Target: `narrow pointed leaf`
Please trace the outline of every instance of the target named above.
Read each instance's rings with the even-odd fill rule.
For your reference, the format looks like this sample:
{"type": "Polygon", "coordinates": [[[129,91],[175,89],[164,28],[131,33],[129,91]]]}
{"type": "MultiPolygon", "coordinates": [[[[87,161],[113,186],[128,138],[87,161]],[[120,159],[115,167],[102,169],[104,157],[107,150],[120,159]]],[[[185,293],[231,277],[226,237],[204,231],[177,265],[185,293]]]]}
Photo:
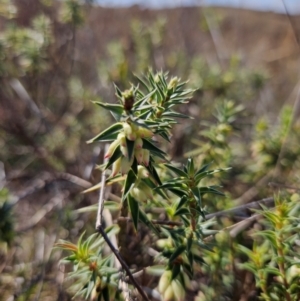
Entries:
{"type": "Polygon", "coordinates": [[[158,185],[162,185],[162,183],[156,170],[154,166],[153,165],[152,161],[150,161],[148,166],[146,167],[155,181],[158,185]]]}
{"type": "Polygon", "coordinates": [[[159,236],[159,232],[158,230],[148,218],[146,214],[139,208],[139,220],[145,224],[147,226],[158,236],[159,236]]]}
{"type": "Polygon", "coordinates": [[[142,97],[142,98],[135,102],[134,107],[137,110],[141,109],[140,108],[140,106],[142,106],[146,103],[147,103],[150,98],[154,93],[155,95],[156,90],[154,90],[152,91],[146,95],[142,97]]]}
{"type": "Polygon", "coordinates": [[[174,165],[168,164],[164,164],[167,168],[171,170],[176,174],[182,177],[188,178],[188,174],[183,171],[182,170],[178,168],[173,166],[174,165]]]}
{"type": "Polygon", "coordinates": [[[93,102],[96,104],[116,114],[121,115],[122,115],[122,114],[124,110],[122,105],[120,104],[111,104],[99,102],[93,102]]]}
{"type": "Polygon", "coordinates": [[[130,169],[127,175],[127,177],[124,185],[124,189],[122,199],[123,202],[125,200],[128,194],[133,187],[135,183],[136,179],[136,176],[134,172],[130,169]]]}
{"type": "Polygon", "coordinates": [[[194,162],[192,158],[188,158],[187,163],[187,168],[188,174],[189,176],[193,176],[195,171],[194,168],[194,162]]]}
{"type": "Polygon", "coordinates": [[[162,138],[168,142],[171,142],[168,135],[165,131],[158,131],[156,134],[160,135],[162,138]]]}
{"type": "Polygon", "coordinates": [[[197,263],[201,265],[205,264],[206,266],[206,263],[203,258],[195,254],[193,254],[193,260],[197,263]]]}
{"type": "Polygon", "coordinates": [[[122,153],[120,149],[120,146],[118,146],[115,150],[113,154],[109,159],[106,165],[105,164],[105,169],[106,169],[112,165],[116,160],[122,156],[122,153]]]}
{"type": "Polygon", "coordinates": [[[140,77],[135,74],[134,73],[134,77],[137,78],[137,79],[147,91],[148,93],[150,90],[148,86],[144,80],[140,77]]]}
{"type": "Polygon", "coordinates": [[[87,143],[91,143],[97,141],[108,141],[116,139],[117,136],[120,130],[123,128],[122,123],[116,123],[105,130],[93,138],[88,141],[87,142],[87,143]]]}
{"type": "Polygon", "coordinates": [[[128,160],[130,161],[134,152],[134,141],[132,141],[126,138],[126,145],[128,153],[128,160]]]}
{"type": "Polygon", "coordinates": [[[213,162],[211,162],[203,166],[196,172],[195,176],[196,176],[201,173],[207,170],[208,168],[213,162]]]}
{"type": "Polygon", "coordinates": [[[197,201],[197,203],[199,207],[198,209],[201,210],[202,208],[202,201],[201,192],[199,188],[197,187],[195,187],[191,189],[194,196],[197,201]]]}
{"type": "Polygon", "coordinates": [[[142,139],[143,141],[143,148],[149,150],[151,152],[153,152],[158,153],[164,156],[167,154],[161,150],[153,144],[148,140],[146,139],[142,139]]]}
{"type": "Polygon", "coordinates": [[[174,264],[172,270],[172,278],[170,279],[174,280],[179,274],[181,269],[181,266],[178,264],[174,264]]]}
{"type": "Polygon", "coordinates": [[[138,173],[138,164],[136,158],[134,157],[133,163],[131,167],[132,170],[135,174],[136,176],[138,173]]]}
{"type": "Polygon", "coordinates": [[[188,200],[187,197],[188,196],[183,196],[180,200],[176,208],[177,211],[179,209],[186,204],[188,200]]]}
{"type": "Polygon", "coordinates": [[[183,114],[173,111],[169,111],[165,112],[160,116],[165,117],[178,118],[193,119],[192,117],[187,115],[183,114]]]}
{"type": "Polygon", "coordinates": [[[113,83],[116,93],[117,97],[119,97],[121,100],[122,96],[122,93],[120,89],[119,89],[115,83],[113,83]]]}
{"type": "Polygon", "coordinates": [[[186,250],[186,246],[184,245],[179,246],[176,250],[175,248],[175,250],[169,259],[169,264],[170,264],[182,253],[186,250]]]}
{"type": "Polygon", "coordinates": [[[186,208],[181,208],[177,210],[176,211],[174,215],[175,216],[189,215],[191,214],[189,210],[186,208]]]}
{"type": "Polygon", "coordinates": [[[180,197],[187,196],[187,192],[184,190],[176,188],[168,188],[170,189],[167,189],[176,195],[180,197]]]}
{"type": "Polygon", "coordinates": [[[201,187],[199,188],[202,196],[203,194],[208,193],[215,194],[217,195],[224,196],[224,193],[221,192],[214,188],[210,187],[201,187]]]}
{"type": "Polygon", "coordinates": [[[134,226],[136,231],[137,231],[138,227],[139,215],[139,205],[137,201],[129,194],[128,193],[127,200],[128,198],[128,203],[130,210],[134,226]]]}

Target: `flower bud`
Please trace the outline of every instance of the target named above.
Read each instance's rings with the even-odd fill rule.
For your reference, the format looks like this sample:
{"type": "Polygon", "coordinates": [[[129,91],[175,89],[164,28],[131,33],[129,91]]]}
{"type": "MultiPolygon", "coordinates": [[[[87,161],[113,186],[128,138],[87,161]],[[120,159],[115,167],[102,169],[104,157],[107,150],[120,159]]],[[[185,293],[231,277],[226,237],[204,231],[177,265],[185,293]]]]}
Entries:
{"type": "Polygon", "coordinates": [[[141,149],[143,145],[143,140],[141,138],[137,138],[135,141],[135,143],[134,148],[137,149],[141,149]]]}
{"type": "Polygon", "coordinates": [[[143,158],[142,160],[145,166],[148,166],[149,164],[150,157],[150,153],[149,150],[143,149],[143,158]]]}
{"type": "Polygon", "coordinates": [[[120,149],[124,157],[128,158],[128,150],[126,146],[121,146],[120,149]]]}
{"type": "Polygon", "coordinates": [[[166,290],[170,285],[172,277],[172,271],[170,270],[166,270],[162,275],[159,281],[158,287],[158,291],[162,294],[164,294],[166,290]]]}
{"type": "Polygon", "coordinates": [[[138,178],[143,179],[143,178],[147,178],[149,177],[149,173],[148,171],[144,166],[138,165],[138,178]]]}
{"type": "Polygon", "coordinates": [[[95,285],[91,293],[90,301],[97,301],[100,293],[101,293],[101,279],[99,279],[97,283],[95,285]]]}
{"type": "Polygon", "coordinates": [[[156,246],[161,249],[164,249],[165,248],[167,244],[167,240],[165,239],[160,239],[156,241],[156,246]]]}
{"type": "Polygon", "coordinates": [[[168,90],[170,90],[176,87],[179,81],[180,80],[176,77],[173,77],[170,81],[168,85],[168,90]]]}
{"type": "Polygon", "coordinates": [[[134,98],[133,89],[131,88],[130,90],[126,90],[122,93],[123,99],[123,105],[125,110],[130,111],[132,109],[134,102],[134,98]]]}
{"type": "Polygon", "coordinates": [[[112,172],[111,176],[113,177],[117,175],[119,173],[121,166],[121,157],[117,159],[113,164],[112,172]]]}
{"type": "Polygon", "coordinates": [[[143,161],[143,149],[135,149],[134,153],[137,160],[138,164],[141,164],[143,161]]]}
{"type": "Polygon", "coordinates": [[[105,153],[105,158],[110,158],[114,152],[116,148],[119,144],[119,140],[114,140],[110,145],[108,149],[106,155],[105,153]]]}
{"type": "Polygon", "coordinates": [[[137,134],[142,138],[149,138],[153,137],[154,133],[150,130],[146,128],[142,127],[139,127],[137,134]]]}
{"type": "Polygon", "coordinates": [[[185,291],[182,285],[179,281],[180,280],[174,280],[171,282],[171,286],[176,300],[179,301],[183,301],[185,296],[185,291]]]}
{"type": "Polygon", "coordinates": [[[131,196],[135,199],[137,200],[135,201],[145,202],[147,201],[147,197],[145,193],[139,188],[138,187],[134,187],[130,192],[131,196]]]}
{"type": "Polygon", "coordinates": [[[192,289],[192,286],[191,281],[189,277],[186,273],[183,273],[184,283],[185,288],[188,289],[192,289]]]}
{"type": "Polygon", "coordinates": [[[118,140],[119,140],[121,146],[125,147],[126,145],[126,137],[124,132],[122,132],[118,134],[117,139],[118,140]]]}
{"type": "Polygon", "coordinates": [[[136,134],[133,130],[131,126],[131,125],[126,122],[124,122],[123,125],[124,133],[127,139],[133,141],[135,140],[137,135],[136,134]]]}
{"type": "Polygon", "coordinates": [[[166,301],[174,301],[174,297],[175,297],[173,289],[171,285],[170,286],[169,285],[163,295],[163,300],[166,301]]]}
{"type": "Polygon", "coordinates": [[[132,161],[129,161],[128,158],[124,157],[122,157],[121,162],[121,166],[120,171],[122,175],[127,174],[130,169],[132,165],[132,161]]]}

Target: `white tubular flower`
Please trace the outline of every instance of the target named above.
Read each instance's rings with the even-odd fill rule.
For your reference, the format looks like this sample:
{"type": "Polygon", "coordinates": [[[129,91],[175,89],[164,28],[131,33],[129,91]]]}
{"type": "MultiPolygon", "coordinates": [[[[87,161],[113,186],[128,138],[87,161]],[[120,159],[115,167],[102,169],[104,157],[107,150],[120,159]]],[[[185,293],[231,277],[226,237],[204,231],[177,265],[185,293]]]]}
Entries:
{"type": "Polygon", "coordinates": [[[158,291],[162,294],[164,294],[167,289],[170,285],[172,277],[172,272],[171,270],[167,270],[166,272],[165,270],[161,277],[159,281],[158,287],[158,291]]]}
{"type": "Polygon", "coordinates": [[[138,164],[141,164],[143,161],[143,149],[135,149],[134,153],[137,160],[138,164]]]}
{"type": "Polygon", "coordinates": [[[105,153],[105,158],[110,158],[113,154],[115,150],[119,144],[119,140],[114,140],[110,145],[108,149],[106,155],[105,153]]]}
{"type": "Polygon", "coordinates": [[[122,132],[118,134],[117,139],[120,143],[121,146],[125,147],[126,145],[126,137],[124,132],[122,132]]]}
{"type": "Polygon", "coordinates": [[[137,134],[142,138],[150,138],[154,136],[154,133],[152,131],[142,127],[139,127],[137,134]]]}
{"type": "Polygon", "coordinates": [[[192,286],[191,281],[187,274],[185,272],[183,275],[185,288],[190,289],[192,289],[192,286]]]}
{"type": "Polygon", "coordinates": [[[171,285],[170,286],[169,285],[163,295],[163,300],[166,301],[174,301],[174,297],[175,297],[173,289],[171,285]]]}
{"type": "Polygon", "coordinates": [[[173,290],[174,296],[176,301],[183,301],[185,296],[185,291],[182,285],[179,280],[174,280],[171,282],[171,286],[173,290]]]}
{"type": "Polygon", "coordinates": [[[124,132],[127,139],[133,141],[135,140],[137,135],[136,134],[133,130],[131,126],[131,125],[126,122],[124,122],[123,125],[124,132]]]}
{"type": "Polygon", "coordinates": [[[120,171],[122,175],[127,174],[131,167],[133,162],[128,160],[128,158],[124,157],[122,157],[121,160],[121,166],[120,171]]]}
{"type": "Polygon", "coordinates": [[[128,150],[126,146],[121,146],[120,149],[124,157],[128,158],[128,150]]]}
{"type": "Polygon", "coordinates": [[[143,141],[139,136],[135,141],[135,143],[134,148],[137,149],[141,149],[143,145],[143,141]]]}
{"type": "Polygon", "coordinates": [[[143,179],[143,178],[147,178],[149,177],[149,173],[148,171],[144,166],[138,165],[138,178],[143,179]]]}
{"type": "Polygon", "coordinates": [[[149,150],[143,149],[143,157],[142,161],[146,167],[147,166],[149,165],[150,155],[150,154],[149,150]]]}
{"type": "Polygon", "coordinates": [[[119,158],[113,163],[112,174],[111,176],[113,177],[117,175],[119,173],[121,166],[121,157],[119,158]]]}

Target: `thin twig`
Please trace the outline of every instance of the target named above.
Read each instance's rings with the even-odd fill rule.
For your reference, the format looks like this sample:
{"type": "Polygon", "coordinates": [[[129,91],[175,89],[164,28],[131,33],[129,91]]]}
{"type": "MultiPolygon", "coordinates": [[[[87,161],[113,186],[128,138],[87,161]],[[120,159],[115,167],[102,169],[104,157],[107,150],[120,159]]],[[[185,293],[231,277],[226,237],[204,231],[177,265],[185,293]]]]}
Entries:
{"type": "MultiPolygon", "coordinates": [[[[180,222],[170,221],[166,220],[168,221],[158,220],[151,220],[152,225],[153,224],[164,225],[175,226],[179,226],[184,225],[180,222]]],[[[125,221],[132,222],[132,219],[128,217],[124,217],[120,216],[119,218],[118,216],[118,221],[125,221]]]]}
{"type": "MultiPolygon", "coordinates": [[[[134,273],[132,273],[132,276],[135,278],[137,278],[143,275],[144,273],[145,268],[143,268],[143,269],[134,273]]],[[[129,281],[129,277],[127,275],[125,278],[125,281],[129,282],[127,281],[129,281]]]]}
{"type": "MultiPolygon", "coordinates": [[[[102,173],[100,193],[99,192],[98,208],[96,226],[96,230],[100,233],[107,243],[112,252],[113,252],[118,260],[119,261],[115,261],[115,267],[119,268],[123,267],[127,274],[130,279],[134,279],[134,277],[130,271],[127,265],[118,252],[116,248],[117,244],[116,237],[114,236],[111,241],[108,237],[105,231],[103,230],[102,225],[103,224],[102,219],[104,217],[104,220],[109,223],[112,223],[112,218],[108,210],[103,210],[104,206],[104,191],[105,189],[106,175],[104,170],[102,173]],[[102,216],[103,213],[103,217],[102,216]]],[[[128,288],[128,284],[120,277],[119,285],[123,293],[124,299],[127,301],[131,301],[130,293],[128,288]]],[[[133,283],[145,300],[149,300],[143,290],[136,281],[132,281],[133,283]]],[[[108,152],[109,144],[106,144],[104,150],[104,154],[108,152]]],[[[104,165],[107,161],[104,157],[104,165]]]]}
{"type": "MultiPolygon", "coordinates": [[[[45,188],[47,184],[48,185],[59,180],[64,180],[84,188],[88,188],[92,186],[92,183],[89,182],[77,176],[67,173],[62,172],[58,172],[50,173],[46,172],[38,175],[34,181],[28,188],[20,190],[22,191],[20,192],[12,195],[12,203],[15,204],[19,202],[19,201],[40,190],[45,188]]],[[[6,179],[7,182],[16,179],[13,177],[8,176],[6,179]]]]}
{"type": "Polygon", "coordinates": [[[119,250],[116,250],[114,246],[111,242],[106,233],[102,227],[103,226],[99,226],[97,229],[97,230],[102,236],[112,251],[119,261],[122,267],[126,272],[128,276],[133,284],[137,289],[145,301],[150,301],[149,299],[143,290],[141,286],[137,282],[130,271],[130,270],[126,263],[120,255],[118,251],[119,250]]]}
{"type": "Polygon", "coordinates": [[[17,226],[16,230],[17,234],[19,232],[24,232],[29,230],[34,227],[50,212],[57,206],[61,203],[63,199],[65,199],[67,194],[65,193],[60,193],[54,197],[48,202],[38,211],[30,218],[27,224],[17,226]]]}
{"type": "MultiPolygon", "coordinates": [[[[105,169],[102,173],[101,183],[101,187],[99,196],[98,205],[97,217],[96,224],[96,229],[100,228],[102,225],[102,214],[104,206],[104,194],[106,177],[105,169]]],[[[105,144],[104,153],[104,154],[108,151],[109,145],[110,144],[105,144]]],[[[107,160],[104,157],[104,164],[105,164],[107,160]]]]}
{"type": "Polygon", "coordinates": [[[260,209],[260,205],[264,205],[268,207],[270,207],[274,206],[274,198],[272,197],[268,198],[267,198],[256,201],[250,203],[235,207],[231,209],[221,211],[209,214],[206,215],[206,219],[210,219],[214,217],[224,216],[228,216],[232,214],[232,215],[242,211],[242,210],[249,209],[260,209]]]}
{"type": "Polygon", "coordinates": [[[283,159],[285,154],[286,154],[287,145],[289,141],[290,135],[297,118],[298,118],[299,113],[300,109],[300,89],[299,87],[296,99],[293,106],[293,110],[292,112],[293,114],[291,119],[288,125],[288,127],[284,136],[283,139],[276,163],[274,171],[273,176],[276,177],[279,175],[280,171],[281,160],[283,159]]]}
{"type": "Polygon", "coordinates": [[[253,186],[249,189],[241,196],[233,201],[236,204],[246,204],[258,195],[259,191],[260,188],[266,185],[272,176],[274,171],[275,170],[271,170],[264,176],[253,186]]]}
{"type": "Polygon", "coordinates": [[[246,229],[255,221],[263,215],[259,214],[256,214],[242,221],[235,224],[227,229],[231,231],[229,233],[232,238],[234,238],[240,233],[246,229]]]}
{"type": "Polygon", "coordinates": [[[226,47],[219,28],[217,22],[212,18],[211,17],[209,11],[208,14],[206,9],[203,9],[203,11],[204,17],[208,26],[209,31],[212,39],[216,54],[217,54],[217,58],[221,68],[225,67],[224,66],[224,59],[227,58],[227,54],[226,47]]]}
{"type": "Polygon", "coordinates": [[[282,188],[289,189],[297,191],[300,191],[300,188],[299,187],[295,187],[283,184],[283,183],[270,182],[268,185],[272,187],[282,188]]]}
{"type": "MultiPolygon", "coordinates": [[[[230,236],[233,237],[234,237],[239,233],[245,229],[254,221],[260,217],[261,217],[261,214],[257,214],[253,215],[240,222],[234,224],[230,226],[224,228],[219,231],[218,230],[218,234],[220,232],[229,231],[230,236]]],[[[212,240],[215,236],[215,234],[211,235],[209,235],[209,236],[203,239],[203,241],[208,242],[212,240]]]]}
{"type": "Polygon", "coordinates": [[[297,32],[296,27],[290,14],[289,13],[289,12],[286,5],[285,0],[282,0],[283,5],[287,16],[289,20],[293,33],[297,44],[300,50],[300,43],[297,32]]]}

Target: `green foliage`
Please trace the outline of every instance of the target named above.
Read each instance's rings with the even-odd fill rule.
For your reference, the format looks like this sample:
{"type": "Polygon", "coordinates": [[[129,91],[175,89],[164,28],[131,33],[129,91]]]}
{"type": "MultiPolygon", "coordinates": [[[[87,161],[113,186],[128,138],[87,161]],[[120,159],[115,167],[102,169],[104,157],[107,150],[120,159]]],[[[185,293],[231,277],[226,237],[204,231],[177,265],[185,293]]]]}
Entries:
{"type": "Polygon", "coordinates": [[[197,160],[204,164],[211,162],[215,162],[217,164],[227,165],[232,163],[232,150],[229,144],[229,140],[236,130],[234,124],[236,120],[237,116],[243,109],[243,105],[235,105],[234,101],[225,100],[224,101],[217,103],[214,115],[216,121],[212,123],[205,123],[207,129],[200,131],[201,138],[202,136],[205,141],[193,138],[192,140],[193,143],[200,147],[195,148],[191,151],[186,153],[185,156],[197,156],[197,160]]]}
{"type": "Polygon", "coordinates": [[[283,108],[277,124],[274,126],[271,122],[266,120],[266,118],[262,118],[256,123],[255,132],[251,146],[252,154],[252,159],[254,163],[250,165],[245,175],[245,179],[248,176],[251,180],[256,179],[269,171],[277,165],[280,170],[282,176],[292,170],[298,164],[300,152],[298,141],[299,139],[299,127],[296,122],[293,125],[293,112],[291,107],[287,106],[283,108]],[[285,152],[283,157],[281,152],[285,152]]]}
{"type": "MultiPolygon", "coordinates": [[[[113,104],[98,102],[94,103],[111,112],[115,120],[114,124],[89,141],[91,143],[100,141],[111,142],[106,154],[107,162],[103,167],[104,171],[112,166],[111,174],[107,184],[120,173],[125,177],[125,181],[121,183],[123,190],[122,200],[124,209],[128,205],[135,229],[139,232],[139,222],[144,223],[159,239],[159,257],[165,264],[165,270],[162,275],[159,285],[159,290],[165,300],[172,298],[183,300],[186,290],[190,285],[190,280],[194,273],[194,265],[202,265],[204,261],[198,247],[205,248],[203,240],[205,233],[202,220],[206,217],[202,199],[205,194],[224,195],[214,186],[201,185],[202,180],[226,169],[209,169],[209,164],[199,168],[195,167],[194,160],[190,158],[181,170],[169,162],[165,152],[161,150],[158,140],[169,142],[170,131],[173,125],[177,123],[174,118],[187,117],[173,110],[174,105],[185,104],[193,91],[184,89],[185,83],[174,77],[168,81],[166,74],[148,72],[146,79],[138,78],[142,90],[137,85],[123,92],[115,85],[116,95],[120,104],[113,104]],[[159,199],[160,207],[167,207],[166,212],[171,221],[177,221],[179,226],[155,225],[145,213],[146,205],[151,208],[155,199],[159,199]],[[158,170],[166,168],[170,171],[165,174],[166,181],[161,181],[158,170]]],[[[90,295],[91,291],[86,296],[90,295]]]]}
{"type": "MultiPolygon", "coordinates": [[[[235,237],[230,230],[247,220],[252,211],[218,216],[219,211],[232,208],[236,204],[231,201],[253,187],[256,181],[276,171],[273,181],[283,181],[277,185],[295,190],[299,179],[299,126],[294,119],[295,112],[289,107],[284,108],[277,122],[270,114],[261,118],[260,106],[254,107],[268,78],[264,71],[247,69],[237,55],[219,64],[193,51],[188,54],[177,45],[165,45],[170,42],[166,37],[166,18],[157,18],[152,24],[137,19],[132,21],[128,37],[110,42],[107,46],[107,56],[96,62],[93,56],[89,62],[80,52],[79,41],[89,42],[86,28],[77,35],[89,9],[77,0],[56,1],[38,0],[36,15],[26,18],[16,17],[18,8],[9,1],[1,0],[0,11],[3,21],[0,39],[0,56],[1,98],[5,104],[0,125],[1,158],[9,171],[25,172],[24,178],[40,178],[40,172],[50,171],[57,176],[57,171],[74,172],[93,183],[99,182],[99,170],[107,174],[106,185],[113,186],[104,202],[104,208],[109,210],[116,225],[105,229],[110,239],[116,241],[119,254],[125,254],[132,273],[145,271],[149,274],[137,279],[143,287],[149,286],[148,291],[161,294],[162,300],[188,300],[197,293],[196,300],[239,300],[253,294],[264,300],[299,300],[298,197],[277,197],[274,209],[263,208],[260,219],[244,228],[235,237]],[[99,155],[99,143],[110,143],[106,156],[107,161],[91,174],[86,171],[92,169],[99,155]],[[147,71],[150,65],[155,71],[165,68],[190,79],[188,83],[162,72],[147,71]],[[206,220],[210,213],[218,218],[206,220]],[[91,78],[97,78],[97,83],[91,83],[91,78]],[[187,103],[194,94],[193,103],[187,103]],[[92,146],[84,143],[88,139],[92,146]]],[[[127,279],[116,266],[116,261],[103,238],[95,234],[89,235],[93,226],[95,205],[79,209],[75,208],[94,202],[94,196],[83,196],[63,185],[46,180],[45,191],[66,192],[69,197],[63,200],[57,212],[48,216],[63,228],[55,231],[41,222],[46,234],[64,237],[56,246],[69,254],[60,262],[73,268],[67,271],[71,290],[76,297],[96,300],[122,300],[124,292],[134,293],[133,282],[127,279]],[[67,240],[75,241],[83,226],[86,231],[86,240],[81,236],[75,245],[67,240]],[[120,280],[128,287],[119,291],[120,280]]],[[[18,251],[13,263],[0,277],[0,282],[5,284],[6,271],[13,268],[11,284],[25,279],[24,287],[12,290],[18,299],[35,300],[46,298],[38,293],[40,281],[34,278],[38,268],[31,254],[27,254],[30,267],[20,271],[19,266],[23,266],[18,251]]],[[[0,238],[6,246],[14,243],[14,220],[6,188],[2,190],[0,199],[0,238]]],[[[49,285],[51,293],[53,278],[44,276],[53,261],[45,259],[42,265],[41,287],[49,285]]],[[[258,192],[250,200],[270,195],[265,182],[254,187],[258,192]]],[[[41,190],[33,199],[43,202],[41,190]]],[[[35,231],[28,234],[31,238],[37,236],[35,231]]],[[[22,241],[19,234],[16,245],[22,241]]],[[[53,295],[53,300],[63,297],[53,295]]]]}
{"type": "MultiPolygon", "coordinates": [[[[115,295],[116,291],[118,275],[119,271],[113,265],[112,255],[103,257],[100,251],[104,245],[104,238],[99,238],[96,233],[88,237],[87,240],[83,241],[84,232],[79,239],[76,245],[69,242],[61,240],[56,246],[58,248],[72,253],[68,256],[61,260],[61,264],[67,264],[71,263],[73,266],[73,271],[69,273],[68,278],[77,280],[72,285],[71,290],[75,293],[74,297],[79,296],[83,296],[88,299],[91,295],[92,300],[102,300],[106,301],[110,299],[110,294],[115,295]]],[[[118,229],[116,226],[112,228],[106,229],[108,236],[113,235],[117,233],[118,229]]]]}
{"type": "Polygon", "coordinates": [[[247,255],[249,261],[240,265],[254,274],[256,281],[256,285],[260,288],[262,292],[260,296],[260,300],[299,300],[299,292],[299,248],[297,241],[299,234],[299,203],[299,195],[294,195],[291,199],[281,196],[275,198],[276,207],[272,210],[265,208],[257,212],[264,218],[264,230],[252,233],[254,237],[253,249],[251,250],[243,246],[239,246],[240,250],[247,255]]]}

